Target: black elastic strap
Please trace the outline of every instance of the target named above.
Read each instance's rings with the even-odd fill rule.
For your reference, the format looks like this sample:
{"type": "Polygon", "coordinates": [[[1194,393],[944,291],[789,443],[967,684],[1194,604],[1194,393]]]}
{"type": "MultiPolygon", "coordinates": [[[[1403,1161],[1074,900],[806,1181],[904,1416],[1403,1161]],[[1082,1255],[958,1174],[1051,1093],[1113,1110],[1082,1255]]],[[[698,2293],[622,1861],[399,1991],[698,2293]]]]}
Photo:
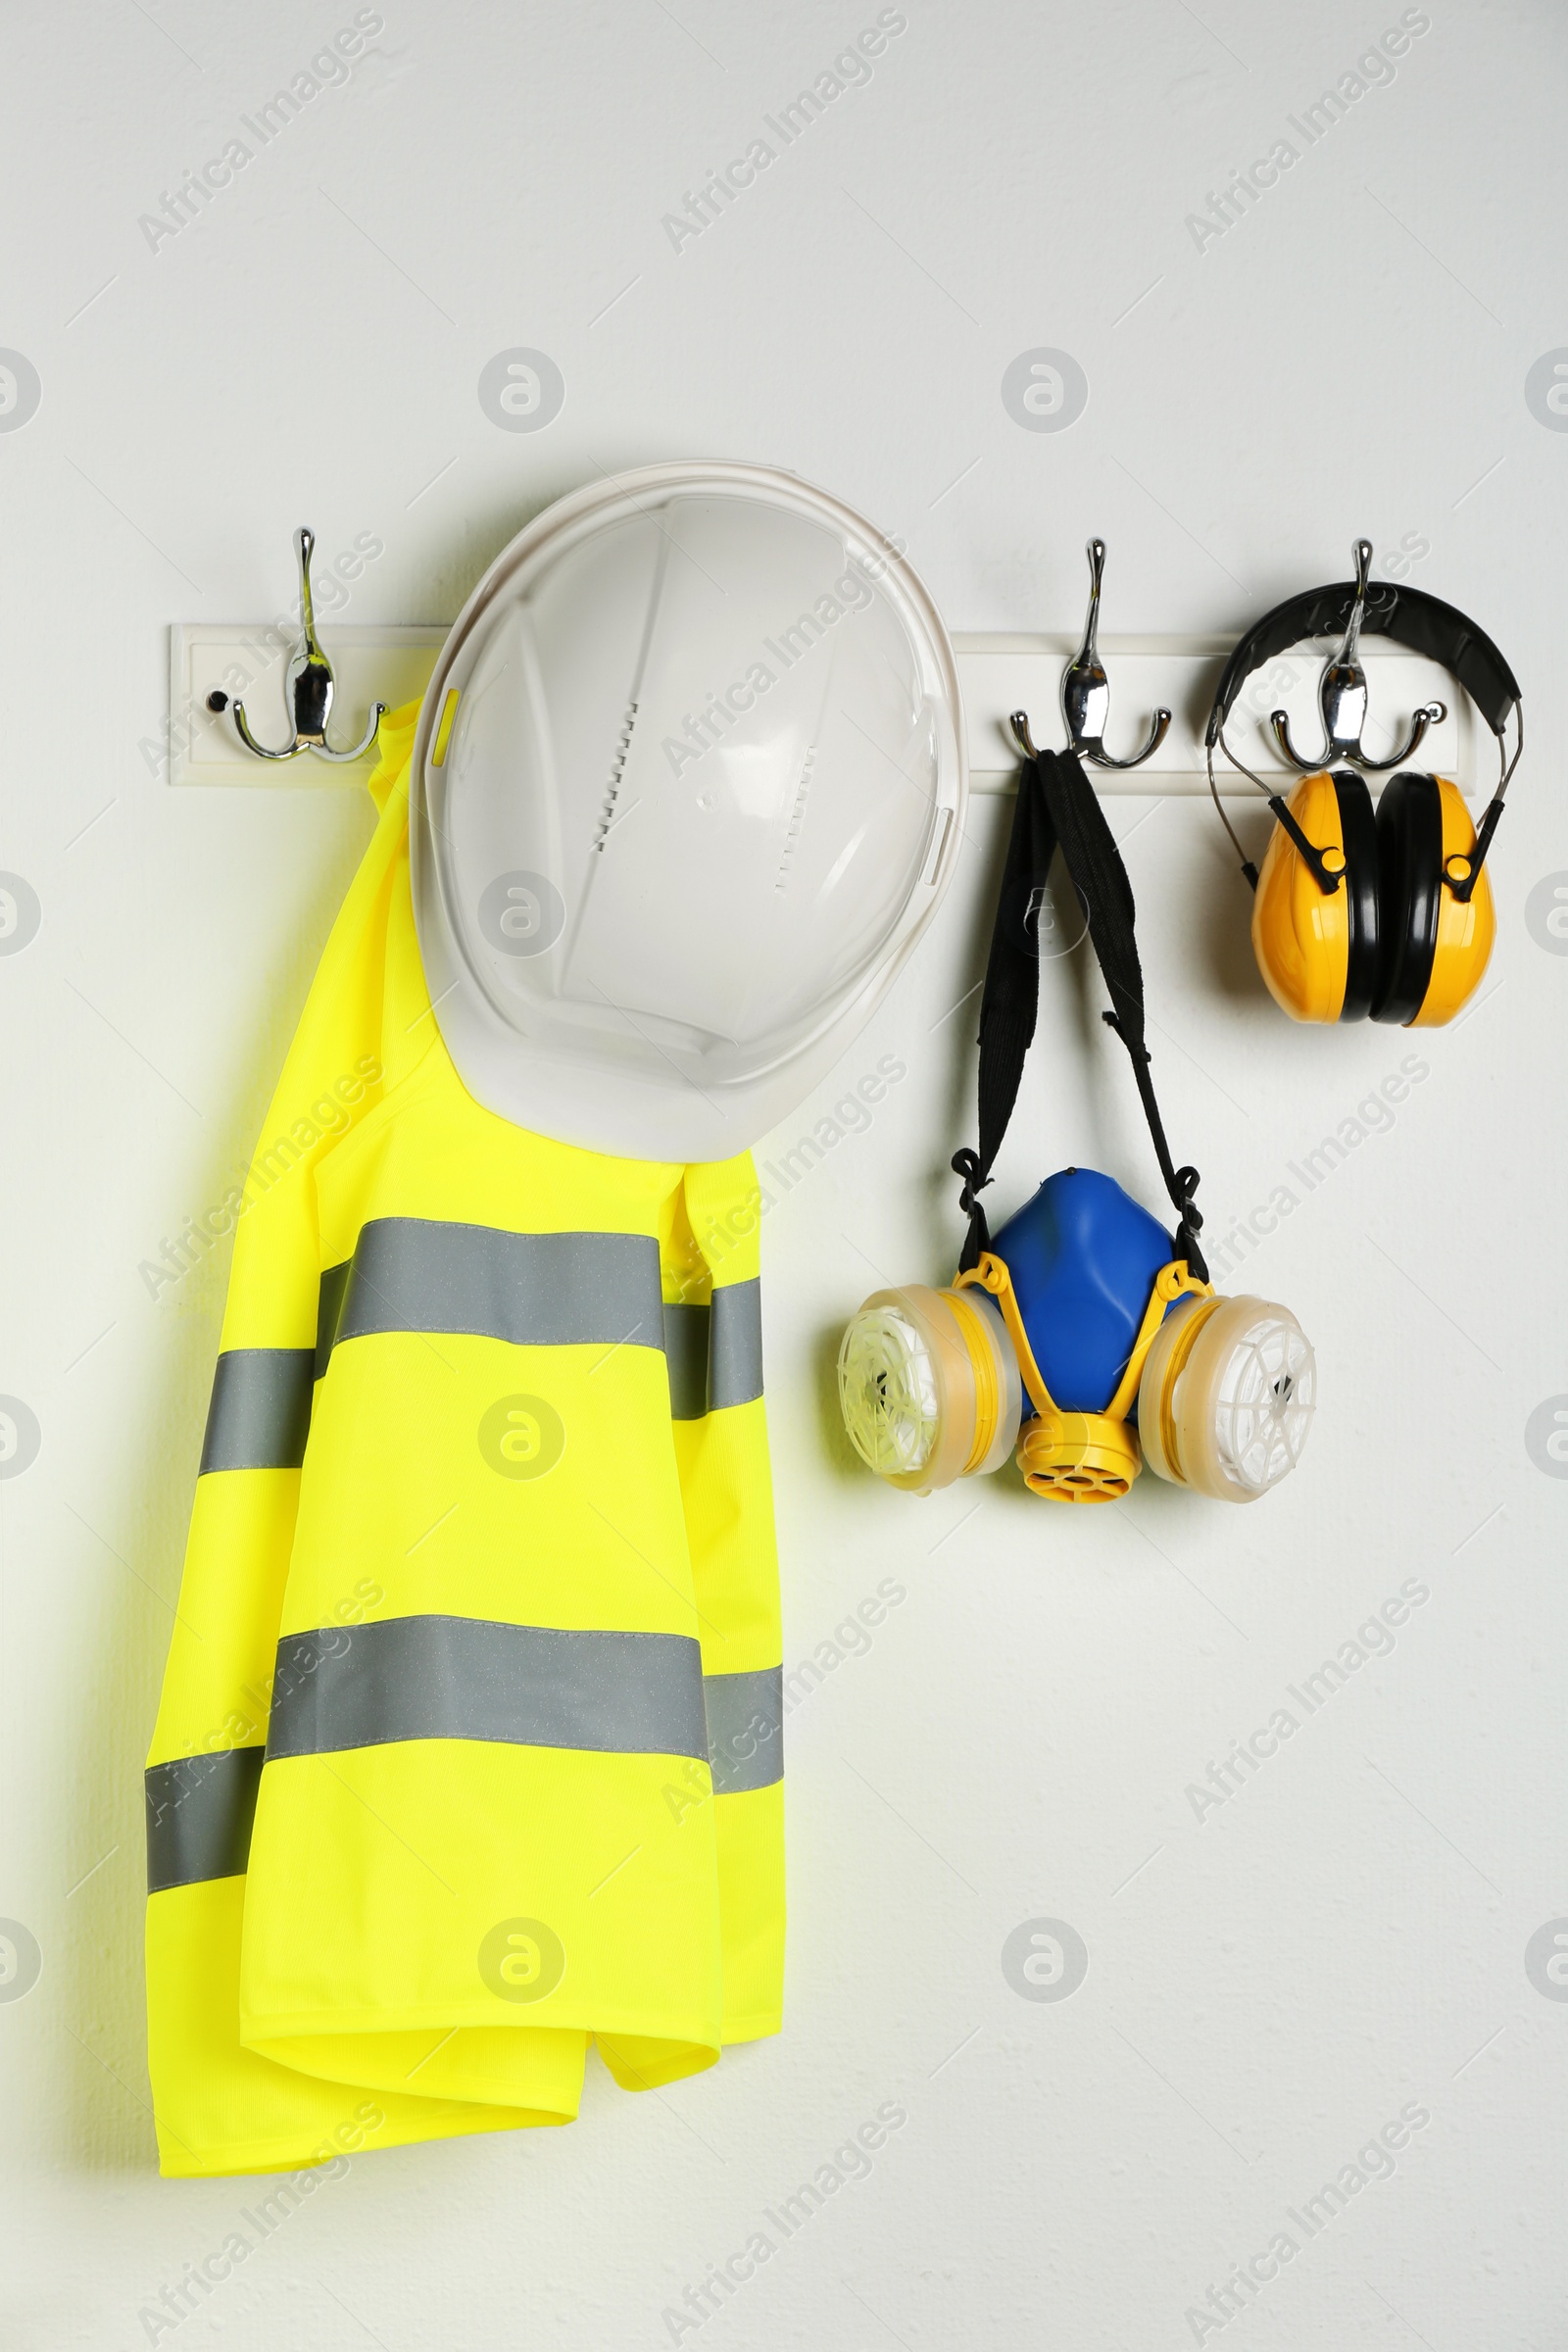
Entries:
{"type": "Polygon", "coordinates": [[[1208,1279],[1198,1238],[1202,1221],[1194,1197],[1200,1180],[1197,1168],[1174,1166],[1153,1091],[1145,1037],[1144,984],[1135,939],[1135,906],[1127,871],[1097,796],[1075,755],[1045,752],[1024,762],[991,945],[980,1017],[979,1151],[958,1151],[951,1165],[963,1181],[959,1201],[970,1222],[958,1270],[970,1270],[991,1243],[980,1193],[987,1187],[1012,1112],[1038,1012],[1039,950],[1035,928],[1054,855],[1059,846],[1069,878],[1086,910],[1089,934],[1113,1004],[1102,1016],[1126,1046],[1167,1193],[1179,1215],[1174,1250],[1200,1282],[1208,1279]]]}

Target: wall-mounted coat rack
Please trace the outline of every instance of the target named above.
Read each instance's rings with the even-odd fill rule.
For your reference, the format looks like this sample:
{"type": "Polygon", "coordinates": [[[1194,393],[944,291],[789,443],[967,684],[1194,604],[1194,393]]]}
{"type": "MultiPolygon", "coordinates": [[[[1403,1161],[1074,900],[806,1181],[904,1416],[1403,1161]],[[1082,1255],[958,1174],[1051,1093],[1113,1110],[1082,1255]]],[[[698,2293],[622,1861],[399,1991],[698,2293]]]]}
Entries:
{"type": "MultiPolygon", "coordinates": [[[[317,637],[310,591],[311,533],[298,532],[302,618],[293,635],[283,624],[176,624],[171,631],[169,781],[179,785],[362,784],[370,771],[379,713],[423,694],[449,624],[332,626],[330,660],[317,637]],[[352,710],[371,709],[368,732],[355,748],[335,751],[325,739],[335,692],[352,710]]],[[[972,787],[979,794],[1011,791],[1019,765],[1014,711],[1060,710],[1060,740],[1077,745],[1102,794],[1150,795],[1207,793],[1203,728],[1233,640],[1207,635],[1098,637],[1104,542],[1089,542],[1091,592],[1083,635],[955,633],[972,787]],[[1141,750],[1117,759],[1104,746],[1110,692],[1109,663],[1120,708],[1152,712],[1141,750]]],[[[1446,677],[1436,665],[1382,639],[1338,650],[1341,666],[1351,663],[1361,716],[1370,701],[1362,664],[1376,675],[1378,710],[1420,710],[1424,761],[1472,790],[1477,747],[1469,703],[1448,710],[1432,692],[1446,677]]],[[[1298,771],[1292,730],[1328,722],[1323,681],[1341,674],[1308,646],[1280,657],[1252,680],[1230,724],[1239,749],[1257,775],[1285,787],[1298,771]]],[[[1256,797],[1247,777],[1221,769],[1217,780],[1223,793],[1256,797]]]]}

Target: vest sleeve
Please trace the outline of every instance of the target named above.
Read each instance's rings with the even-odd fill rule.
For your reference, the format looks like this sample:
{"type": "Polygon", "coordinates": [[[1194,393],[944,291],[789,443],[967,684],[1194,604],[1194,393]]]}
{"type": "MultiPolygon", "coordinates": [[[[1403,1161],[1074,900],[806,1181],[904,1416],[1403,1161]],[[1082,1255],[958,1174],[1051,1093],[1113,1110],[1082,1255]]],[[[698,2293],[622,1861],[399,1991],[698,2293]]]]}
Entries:
{"type": "Polygon", "coordinates": [[[724,1983],[723,2040],[749,2039],[780,2030],[785,1908],[783,1862],[782,1656],[778,1569],[763,1391],[760,1259],[760,1194],[749,1152],[727,1162],[693,1165],[685,1176],[685,1215],[700,1262],[696,1290],[707,1289],[706,1377],[693,1362],[682,1378],[681,1355],[701,1357],[702,1349],[670,1349],[674,1431],[702,1645],[720,1890],[724,1983]]]}

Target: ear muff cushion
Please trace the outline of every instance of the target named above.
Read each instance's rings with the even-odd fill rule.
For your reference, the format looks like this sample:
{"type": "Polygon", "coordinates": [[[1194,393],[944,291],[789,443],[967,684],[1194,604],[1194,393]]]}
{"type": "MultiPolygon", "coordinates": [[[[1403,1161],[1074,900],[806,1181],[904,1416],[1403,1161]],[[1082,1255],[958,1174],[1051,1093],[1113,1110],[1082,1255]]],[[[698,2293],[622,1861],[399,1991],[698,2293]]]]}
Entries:
{"type": "Polygon", "coordinates": [[[1376,810],[1379,873],[1379,970],[1371,1017],[1381,1023],[1407,1025],[1421,1009],[1431,980],[1438,938],[1442,885],[1443,816],[1439,785],[1434,775],[1405,771],[1396,774],[1385,787],[1376,810]]]}
{"type": "Polygon", "coordinates": [[[1345,996],[1339,1015],[1341,1023],[1366,1018],[1372,1007],[1379,978],[1379,838],[1371,796],[1362,776],[1344,770],[1334,774],[1346,866],[1344,883],[1348,924],[1345,996]]]}

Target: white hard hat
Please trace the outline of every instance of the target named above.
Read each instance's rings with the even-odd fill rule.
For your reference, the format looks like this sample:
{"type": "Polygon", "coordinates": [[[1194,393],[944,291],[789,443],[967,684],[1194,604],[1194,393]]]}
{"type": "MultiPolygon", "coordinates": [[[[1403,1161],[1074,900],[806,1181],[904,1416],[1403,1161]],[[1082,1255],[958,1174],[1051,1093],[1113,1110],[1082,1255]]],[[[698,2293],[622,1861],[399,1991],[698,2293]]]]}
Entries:
{"type": "Polygon", "coordinates": [[[747,1148],[807,1097],[873,1012],[939,903],[957,858],[968,785],[955,657],[937,609],[898,549],[855,512],[790,474],[760,466],[704,463],[658,465],[582,490],[555,504],[509,545],[476,587],[445,643],[418,717],[411,779],[411,855],[415,915],[434,1014],[459,1074],[475,1100],[514,1123],[595,1151],[661,1160],[712,1161],[747,1148]]]}

